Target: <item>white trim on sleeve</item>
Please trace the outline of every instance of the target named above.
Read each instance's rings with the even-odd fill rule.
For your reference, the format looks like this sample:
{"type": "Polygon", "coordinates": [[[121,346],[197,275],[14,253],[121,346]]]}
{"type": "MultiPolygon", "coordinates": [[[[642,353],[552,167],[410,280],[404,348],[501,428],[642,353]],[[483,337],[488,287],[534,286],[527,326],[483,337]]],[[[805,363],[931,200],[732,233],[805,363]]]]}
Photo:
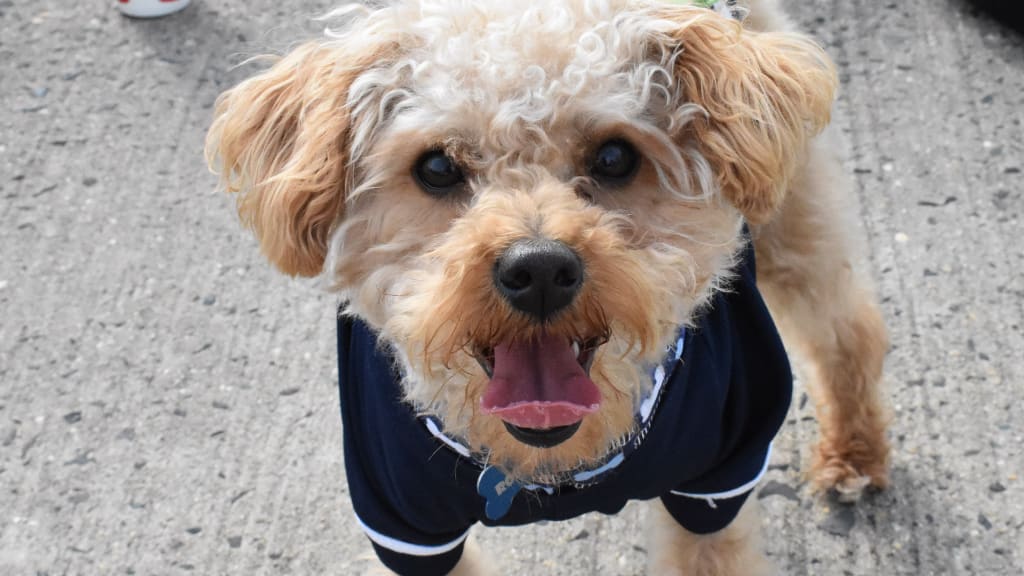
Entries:
{"type": "Polygon", "coordinates": [[[384,535],[374,530],[364,523],[359,516],[355,515],[357,521],[369,538],[375,543],[392,551],[402,554],[421,557],[426,556],[436,556],[451,551],[463,543],[469,533],[469,529],[456,539],[448,543],[435,546],[419,545],[406,542],[384,535]]]}
{"type": "Polygon", "coordinates": [[[730,490],[714,493],[692,493],[677,491],[670,491],[670,494],[691,498],[706,500],[711,507],[715,508],[714,500],[721,500],[733,498],[744,494],[752,490],[760,482],[767,471],[772,452],[773,445],[770,443],[761,469],[754,479],[736,488],[730,490]]]}

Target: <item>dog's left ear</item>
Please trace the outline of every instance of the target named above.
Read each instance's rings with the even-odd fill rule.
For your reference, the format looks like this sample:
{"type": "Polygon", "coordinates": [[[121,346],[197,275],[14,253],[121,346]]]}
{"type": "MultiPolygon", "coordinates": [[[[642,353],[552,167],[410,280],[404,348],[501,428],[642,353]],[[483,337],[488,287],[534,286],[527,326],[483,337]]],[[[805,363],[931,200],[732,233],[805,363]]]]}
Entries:
{"type": "Polygon", "coordinates": [[[700,105],[707,115],[693,124],[690,135],[712,167],[718,186],[728,200],[742,212],[748,221],[756,223],[767,221],[781,205],[791,178],[804,154],[806,143],[828,123],[837,82],[834,66],[821,48],[807,37],[791,33],[759,32],[743,29],[739,23],[705,8],[679,7],[666,13],[676,26],[671,35],[676,44],[675,78],[682,88],[687,101],[700,105]]]}

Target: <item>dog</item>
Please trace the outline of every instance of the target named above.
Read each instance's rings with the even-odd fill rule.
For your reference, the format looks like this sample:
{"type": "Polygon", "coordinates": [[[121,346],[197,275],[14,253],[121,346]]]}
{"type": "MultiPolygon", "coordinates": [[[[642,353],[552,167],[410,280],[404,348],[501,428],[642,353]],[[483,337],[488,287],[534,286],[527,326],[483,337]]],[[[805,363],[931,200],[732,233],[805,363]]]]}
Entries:
{"type": "Polygon", "coordinates": [[[512,525],[597,511],[615,514],[629,499],[648,500],[651,537],[649,568],[651,574],[748,575],[773,571],[760,548],[755,500],[746,498],[767,467],[772,439],[784,420],[793,388],[786,348],[802,357],[822,432],[808,471],[815,487],[855,500],[866,489],[888,483],[887,411],[880,391],[887,332],[844,204],[849,191],[826,128],[838,82],[834,67],[821,47],[797,32],[774,0],[747,3],[655,0],[400,0],[381,6],[348,6],[331,13],[325,39],[298,46],[268,69],[221,95],[207,142],[207,157],[269,261],[285,274],[320,278],[340,297],[338,352],[346,470],[354,511],[384,567],[401,574],[490,574],[490,564],[466,535],[473,524],[512,525]]]}

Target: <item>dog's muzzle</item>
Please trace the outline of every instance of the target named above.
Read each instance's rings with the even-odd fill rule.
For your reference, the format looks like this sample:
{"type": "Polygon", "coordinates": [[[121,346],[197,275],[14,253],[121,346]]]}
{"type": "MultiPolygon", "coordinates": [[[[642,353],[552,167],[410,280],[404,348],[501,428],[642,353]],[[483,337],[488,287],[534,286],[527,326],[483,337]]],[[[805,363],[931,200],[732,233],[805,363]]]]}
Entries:
{"type": "Polygon", "coordinates": [[[510,338],[478,346],[475,356],[490,380],[481,400],[483,412],[500,418],[511,435],[521,443],[540,448],[550,448],[566,441],[574,435],[586,415],[597,411],[601,402],[601,393],[588,375],[596,350],[603,342],[601,338],[572,338],[548,330],[548,323],[572,304],[580,291],[584,280],[584,266],[578,255],[564,243],[549,239],[532,238],[515,241],[500,255],[493,268],[493,284],[509,305],[545,328],[524,339],[510,338]]]}

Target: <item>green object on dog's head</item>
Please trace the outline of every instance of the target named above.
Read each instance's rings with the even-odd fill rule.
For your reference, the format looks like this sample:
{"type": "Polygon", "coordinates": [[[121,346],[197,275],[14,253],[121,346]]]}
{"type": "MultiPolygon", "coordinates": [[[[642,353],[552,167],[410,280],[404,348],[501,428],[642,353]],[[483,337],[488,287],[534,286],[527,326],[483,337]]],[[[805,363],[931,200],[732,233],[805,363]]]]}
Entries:
{"type": "Polygon", "coordinates": [[[691,5],[711,9],[718,0],[670,0],[672,4],[691,5]]]}
{"type": "Polygon", "coordinates": [[[699,7],[714,11],[726,17],[740,21],[744,19],[748,11],[745,7],[738,6],[735,0],[667,0],[673,4],[699,7]]]}

